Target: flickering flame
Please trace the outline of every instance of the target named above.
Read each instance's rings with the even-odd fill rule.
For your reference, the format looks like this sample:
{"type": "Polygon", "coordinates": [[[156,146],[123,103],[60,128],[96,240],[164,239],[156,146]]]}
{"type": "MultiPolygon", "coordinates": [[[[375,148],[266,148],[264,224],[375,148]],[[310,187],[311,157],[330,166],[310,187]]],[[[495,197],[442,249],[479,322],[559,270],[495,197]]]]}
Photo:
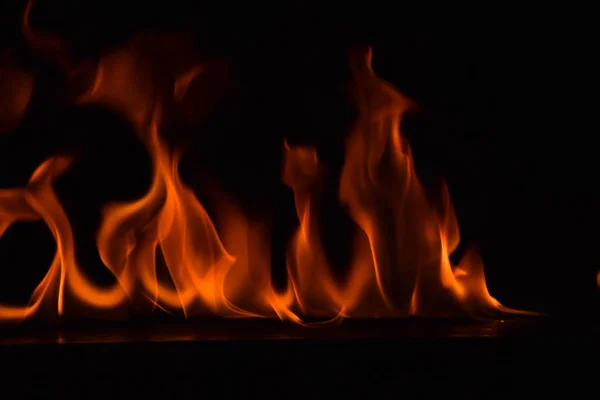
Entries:
{"type": "Polygon", "coordinates": [[[9,57],[8,53],[4,55],[0,55],[0,86],[2,89],[0,92],[0,134],[8,133],[21,121],[29,105],[33,91],[34,81],[33,75],[20,68],[9,57]]]}
{"type": "MultiPolygon", "coordinates": [[[[305,315],[322,316],[335,316],[340,317],[354,315],[362,310],[358,307],[365,296],[372,294],[375,272],[370,258],[357,255],[353,260],[349,275],[344,283],[337,282],[332,272],[321,243],[318,219],[319,196],[324,172],[314,148],[292,147],[285,143],[285,159],[283,181],[293,189],[297,213],[300,225],[290,245],[288,259],[288,270],[294,289],[299,310],[305,315]]],[[[375,315],[379,314],[376,308],[369,310],[375,315]]],[[[360,249],[361,243],[357,240],[356,248],[360,249]]]]}
{"type": "Polygon", "coordinates": [[[28,0],[24,11],[21,26],[21,30],[25,39],[30,47],[38,54],[56,62],[62,67],[67,69],[73,65],[69,57],[68,50],[68,46],[64,39],[47,32],[36,32],[32,27],[29,20],[33,8],[35,4],[35,0],[28,0]]]}
{"type": "Polygon", "coordinates": [[[351,64],[356,85],[355,95],[359,111],[358,119],[346,142],[346,157],[340,183],[340,200],[347,206],[352,217],[368,236],[378,286],[382,297],[387,305],[400,315],[487,315],[505,312],[517,312],[503,307],[488,293],[481,261],[471,249],[456,268],[451,264],[449,256],[457,247],[460,237],[457,222],[447,189],[443,191],[443,211],[440,215],[431,204],[416,174],[410,148],[400,131],[403,115],[412,107],[412,102],[396,90],[392,85],[376,76],[371,67],[372,49],[353,49],[351,64]]]}
{"type": "Polygon", "coordinates": [[[118,286],[108,289],[98,287],[86,277],[77,264],[74,249],[74,240],[69,222],[52,187],[52,181],[69,167],[71,160],[62,156],[55,156],[42,163],[32,175],[28,184],[24,189],[8,189],[0,192],[1,203],[0,208],[0,234],[4,232],[10,225],[18,221],[44,220],[55,239],[57,248],[54,258],[46,275],[34,291],[28,304],[22,307],[10,307],[0,306],[0,319],[12,321],[27,318],[41,308],[47,309],[49,313],[63,314],[65,309],[65,296],[73,297],[75,304],[80,304],[97,309],[115,309],[126,299],[124,291],[118,286]]]}
{"type": "Polygon", "coordinates": [[[56,241],[56,253],[48,271],[24,307],[0,306],[0,320],[19,321],[37,315],[103,312],[101,316],[161,311],[188,317],[210,314],[226,317],[276,317],[308,326],[305,317],[319,317],[331,323],[349,317],[403,316],[414,315],[490,317],[519,312],[505,308],[488,293],[481,260],[474,251],[467,251],[459,265],[452,265],[448,256],[457,248],[460,236],[449,194],[444,189],[441,210],[432,205],[416,175],[410,148],[400,131],[402,117],[412,102],[372,72],[370,49],[354,50],[350,58],[355,84],[355,97],[359,111],[355,126],[348,135],[339,198],[358,227],[349,270],[344,280],[334,276],[320,237],[319,201],[326,171],[314,148],[284,144],[283,183],[293,191],[299,224],[287,250],[288,288],[279,291],[272,285],[268,222],[249,219],[229,196],[221,194],[214,221],[191,189],[181,179],[177,170],[182,151],[170,149],[159,133],[172,100],[182,101],[191,83],[207,69],[198,63],[173,74],[169,85],[153,73],[136,39],[121,49],[101,57],[92,86],[76,100],[81,104],[100,104],[127,116],[152,159],[152,182],[145,195],[135,201],[106,205],[96,240],[101,260],[117,281],[111,288],[100,287],[89,279],[77,261],[71,225],[52,186],[55,178],[69,168],[70,160],[62,156],[52,157],[40,165],[24,188],[0,189],[0,237],[13,223],[43,219],[56,241]],[[165,281],[157,275],[157,264],[165,263],[171,281],[165,281]]]}

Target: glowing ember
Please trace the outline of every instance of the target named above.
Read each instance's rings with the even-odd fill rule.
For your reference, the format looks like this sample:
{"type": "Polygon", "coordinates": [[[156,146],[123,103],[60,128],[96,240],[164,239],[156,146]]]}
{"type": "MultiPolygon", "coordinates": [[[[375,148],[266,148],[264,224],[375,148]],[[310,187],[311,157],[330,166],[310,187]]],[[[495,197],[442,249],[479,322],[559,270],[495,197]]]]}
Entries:
{"type": "MultiPolygon", "coordinates": [[[[325,172],[314,148],[284,145],[283,183],[293,190],[300,225],[287,250],[288,286],[282,293],[271,284],[270,271],[271,266],[267,224],[251,222],[230,198],[221,200],[215,225],[193,191],[181,181],[178,171],[179,153],[169,149],[160,137],[161,122],[173,100],[181,101],[194,80],[206,71],[202,64],[175,71],[169,84],[157,80],[150,70],[143,38],[138,37],[126,46],[100,59],[92,87],[77,100],[81,104],[100,104],[128,116],[153,161],[153,181],[146,194],[135,202],[107,205],[96,241],[101,259],[118,281],[109,289],[94,285],[77,263],[70,223],[53,189],[53,180],[70,166],[70,159],[55,155],[40,165],[24,188],[0,189],[0,236],[15,222],[43,219],[58,245],[54,260],[25,307],[0,307],[0,320],[19,321],[37,314],[52,315],[99,311],[114,316],[124,311],[147,312],[182,312],[185,317],[210,314],[226,317],[276,317],[302,324],[305,317],[318,317],[333,322],[348,317],[407,316],[411,315],[491,317],[519,312],[505,308],[488,293],[480,257],[470,250],[456,267],[448,259],[459,243],[459,229],[448,192],[444,190],[444,211],[433,207],[415,173],[410,147],[400,131],[401,118],[412,102],[371,71],[371,49],[354,49],[349,56],[355,83],[355,100],[359,108],[358,118],[347,139],[339,198],[361,230],[355,239],[349,272],[343,282],[334,277],[322,246],[318,225],[319,199],[325,172]],[[156,275],[157,253],[164,260],[173,283],[164,282],[156,275]]],[[[9,115],[20,116],[29,101],[32,78],[18,74],[24,85],[9,115]]],[[[28,41],[50,53],[56,42],[37,38],[30,30],[25,20],[24,28],[28,41]]]]}

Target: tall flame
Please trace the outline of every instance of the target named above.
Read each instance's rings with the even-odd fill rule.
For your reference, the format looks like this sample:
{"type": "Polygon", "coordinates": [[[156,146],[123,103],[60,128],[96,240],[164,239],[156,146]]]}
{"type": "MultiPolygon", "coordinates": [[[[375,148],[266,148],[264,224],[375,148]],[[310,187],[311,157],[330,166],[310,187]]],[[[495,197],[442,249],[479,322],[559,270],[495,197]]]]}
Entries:
{"type": "MultiPolygon", "coordinates": [[[[360,312],[359,304],[372,291],[374,280],[374,272],[371,260],[358,254],[353,259],[349,275],[343,283],[338,282],[333,274],[322,246],[318,221],[319,198],[324,169],[318,159],[314,148],[300,147],[291,147],[285,142],[285,159],[283,179],[286,184],[293,189],[297,213],[300,224],[289,249],[288,262],[289,275],[294,288],[298,307],[302,314],[316,316],[331,316],[346,317],[360,312]]],[[[377,315],[377,308],[368,310],[373,315],[377,315]]],[[[360,249],[360,243],[357,239],[357,248],[360,249]]]]}
{"type": "Polygon", "coordinates": [[[472,316],[493,314],[497,312],[515,312],[502,306],[488,293],[481,261],[472,250],[467,253],[460,264],[456,267],[451,264],[449,256],[458,246],[460,236],[456,219],[448,192],[444,190],[443,213],[439,214],[429,201],[416,173],[409,144],[402,135],[400,129],[403,116],[411,107],[412,102],[396,90],[392,85],[376,76],[371,66],[372,48],[354,50],[351,56],[351,65],[356,85],[355,95],[359,111],[357,123],[348,138],[346,146],[346,159],[340,182],[340,200],[347,206],[352,217],[367,234],[379,289],[388,306],[401,315],[453,315],[465,313],[472,316]]]}
{"type": "Polygon", "coordinates": [[[283,183],[293,191],[299,224],[287,252],[288,286],[282,293],[272,285],[268,224],[248,218],[230,198],[221,194],[214,223],[190,187],[180,179],[178,168],[181,152],[169,148],[158,133],[166,113],[165,103],[183,100],[192,81],[207,71],[204,65],[194,65],[171,79],[171,85],[164,85],[147,67],[148,61],[133,43],[100,59],[93,86],[77,100],[81,104],[101,104],[127,116],[152,160],[152,182],[145,195],[135,201],[106,205],[96,239],[101,260],[117,281],[107,289],[93,283],[78,264],[71,225],[52,186],[54,179],[70,166],[70,158],[53,156],[38,167],[25,188],[0,189],[0,236],[15,222],[43,219],[56,241],[57,251],[46,275],[34,291],[28,304],[21,307],[0,306],[0,320],[19,321],[37,314],[62,316],[66,311],[107,311],[111,317],[122,311],[152,312],[157,309],[186,316],[213,314],[226,317],[276,317],[309,326],[302,317],[318,317],[335,322],[347,317],[442,315],[494,316],[517,311],[505,308],[488,293],[480,257],[470,250],[456,267],[448,257],[457,247],[460,236],[449,194],[444,190],[441,211],[432,205],[417,177],[409,145],[400,132],[402,116],[410,107],[412,102],[375,75],[371,67],[371,50],[355,50],[350,54],[359,112],[357,122],[347,138],[345,161],[340,179],[340,199],[359,228],[348,273],[344,280],[334,276],[320,237],[319,216],[320,197],[326,171],[314,148],[284,144],[283,183]],[[171,279],[161,278],[156,270],[164,263],[171,279]]]}
{"type": "MultiPolygon", "coordinates": [[[[291,300],[290,295],[279,295],[271,286],[268,259],[269,249],[263,246],[262,251],[250,254],[258,245],[249,249],[247,241],[260,236],[267,243],[261,227],[252,225],[232,204],[223,220],[222,234],[232,249],[237,250],[241,256],[234,257],[225,249],[211,219],[192,191],[180,179],[178,169],[180,155],[170,150],[160,137],[158,130],[161,112],[160,98],[166,96],[152,79],[151,74],[142,69],[143,61],[133,52],[121,51],[104,58],[100,64],[94,86],[80,101],[105,104],[127,115],[146,145],[153,162],[153,181],[150,189],[144,197],[132,203],[112,205],[106,208],[103,221],[97,237],[98,248],[103,262],[119,280],[131,299],[142,294],[141,299],[170,312],[182,310],[185,317],[209,312],[226,316],[260,316],[276,314],[296,319],[287,308],[291,300]],[[168,269],[173,285],[160,281],[156,275],[157,248],[168,269]],[[233,303],[230,298],[249,305],[248,310],[233,303]]],[[[204,70],[202,66],[196,66],[174,80],[174,97],[181,100],[191,82],[204,70]]]]}

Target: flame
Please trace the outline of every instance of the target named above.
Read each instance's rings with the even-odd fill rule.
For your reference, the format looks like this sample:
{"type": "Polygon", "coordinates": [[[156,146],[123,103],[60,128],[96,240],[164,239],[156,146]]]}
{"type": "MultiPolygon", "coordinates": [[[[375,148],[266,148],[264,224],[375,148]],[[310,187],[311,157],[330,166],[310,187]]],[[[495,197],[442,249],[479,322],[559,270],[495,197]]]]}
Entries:
{"type": "Polygon", "coordinates": [[[182,183],[177,172],[178,158],[173,156],[159,138],[155,124],[151,124],[151,153],[155,162],[154,180],[148,194],[134,203],[112,205],[106,208],[104,221],[96,238],[102,260],[115,275],[132,299],[140,291],[151,304],[169,312],[181,310],[186,317],[210,313],[231,317],[258,317],[278,314],[282,318],[297,319],[289,309],[291,302],[290,294],[279,294],[270,286],[269,249],[263,245],[268,242],[262,226],[251,224],[232,204],[223,218],[223,236],[231,249],[235,251],[235,258],[226,250],[207,212],[191,190],[182,183]],[[159,247],[173,282],[173,287],[156,279],[156,251],[159,247]]]}
{"type": "Polygon", "coordinates": [[[347,139],[345,163],[340,182],[340,201],[347,206],[352,217],[368,236],[378,287],[387,305],[399,315],[466,315],[473,316],[518,312],[504,307],[488,293],[481,261],[473,250],[468,251],[458,266],[452,266],[449,256],[458,246],[460,236],[458,226],[448,192],[444,185],[442,212],[437,211],[429,200],[416,174],[409,144],[402,135],[400,129],[403,115],[412,107],[412,101],[399,93],[392,85],[376,76],[371,65],[372,49],[354,49],[350,58],[356,86],[355,95],[359,110],[357,123],[347,139]]]}
{"type": "Polygon", "coordinates": [[[150,149],[154,162],[154,179],[151,189],[145,197],[132,204],[112,205],[105,210],[104,221],[97,238],[101,258],[132,296],[135,280],[139,278],[141,286],[153,303],[167,309],[182,309],[186,316],[202,311],[205,306],[215,312],[221,311],[226,312],[235,310],[223,295],[224,281],[235,260],[224,248],[208,215],[191,190],[184,186],[177,173],[178,158],[171,155],[159,138],[155,121],[150,128],[150,149]],[[174,287],[157,281],[155,270],[157,245],[160,247],[174,287]],[[122,242],[122,246],[114,245],[122,242]]]}
{"type": "Polygon", "coordinates": [[[304,147],[290,147],[286,142],[284,146],[285,156],[283,180],[293,190],[297,214],[300,224],[289,249],[288,262],[288,269],[299,308],[304,315],[346,317],[356,312],[356,308],[374,282],[374,271],[369,258],[355,257],[348,277],[345,282],[338,282],[333,274],[321,243],[318,221],[319,197],[324,171],[314,148],[304,147]]]}
{"type": "Polygon", "coordinates": [[[0,211],[0,233],[4,233],[9,226],[18,221],[27,221],[43,219],[49,228],[56,242],[57,248],[55,255],[47,274],[33,292],[28,305],[21,307],[10,307],[0,306],[0,320],[21,320],[27,318],[43,306],[52,307],[55,303],[57,315],[62,315],[65,309],[64,300],[67,295],[73,296],[80,303],[98,309],[114,309],[125,300],[125,293],[118,285],[110,289],[103,289],[93,284],[80,269],[75,258],[74,241],[69,222],[52,187],[53,180],[67,169],[72,161],[60,155],[47,160],[36,169],[25,189],[10,189],[0,191],[0,211]]]}
{"type": "Polygon", "coordinates": [[[35,0],[28,0],[24,10],[21,25],[21,31],[30,48],[36,51],[37,53],[54,61],[63,68],[69,70],[72,65],[72,61],[69,56],[69,47],[65,40],[50,33],[38,33],[33,30],[29,21],[32,9],[35,4],[35,0]]]}
{"type": "MultiPolygon", "coordinates": [[[[347,138],[345,160],[340,180],[339,198],[358,227],[348,274],[343,280],[334,275],[320,237],[319,206],[326,170],[313,147],[284,145],[283,183],[293,191],[299,225],[287,250],[287,288],[281,292],[272,285],[268,220],[251,220],[227,194],[216,193],[218,207],[213,220],[192,190],[180,178],[178,168],[181,151],[169,147],[159,133],[169,114],[169,106],[184,99],[191,82],[210,71],[201,62],[171,72],[170,82],[150,68],[146,49],[137,38],[122,48],[100,57],[93,85],[76,100],[80,104],[96,104],[111,108],[128,118],[152,159],[152,182],[145,195],[135,201],[106,205],[96,241],[101,260],[117,281],[108,289],[94,284],[77,263],[72,228],[52,185],[55,179],[71,166],[70,158],[55,155],[40,165],[24,188],[0,189],[0,237],[13,223],[43,219],[56,241],[57,251],[48,271],[24,307],[0,306],[0,320],[19,321],[38,314],[59,316],[73,312],[106,311],[111,316],[135,312],[161,311],[185,316],[212,314],[225,317],[275,317],[307,326],[306,317],[324,318],[326,323],[334,323],[348,317],[368,317],[416,315],[490,317],[519,312],[504,307],[488,293],[481,260],[474,250],[467,251],[458,265],[452,265],[449,256],[457,248],[461,235],[446,186],[439,207],[434,207],[417,177],[409,145],[400,132],[402,116],[413,104],[390,84],[377,77],[371,67],[371,50],[355,50],[350,57],[359,112],[357,122],[347,138]],[[157,270],[164,264],[170,278],[162,278],[157,270]]],[[[26,22],[32,5],[29,1],[23,27],[33,41],[34,37],[26,22]]]]}
{"type": "MultiPolygon", "coordinates": [[[[236,250],[235,258],[226,250],[210,217],[191,189],[186,186],[179,177],[178,166],[180,155],[170,150],[160,137],[159,130],[162,108],[160,101],[166,97],[166,92],[143,66],[143,55],[130,48],[105,56],[99,65],[95,82],[90,91],[78,100],[83,103],[99,103],[113,108],[128,117],[144,142],[153,161],[153,181],[149,191],[144,197],[132,203],[111,205],[106,208],[103,221],[97,236],[97,244],[102,260],[117,278],[131,299],[171,312],[183,311],[184,316],[212,313],[229,317],[278,315],[298,320],[289,309],[292,299],[289,293],[279,294],[270,284],[269,249],[263,246],[262,251],[255,252],[260,246],[259,242],[250,247],[248,241],[263,237],[262,243],[267,243],[263,227],[252,225],[232,203],[223,219],[222,234],[231,249],[236,250]],[[173,284],[159,281],[156,273],[157,249],[164,260],[173,284]]],[[[183,74],[175,77],[173,95],[178,101],[183,98],[188,86],[205,68],[196,65],[183,74]]]]}
{"type": "Polygon", "coordinates": [[[76,100],[81,104],[94,104],[113,109],[128,118],[139,134],[145,134],[152,130],[147,128],[151,122],[157,109],[156,102],[158,95],[150,72],[144,65],[146,60],[140,55],[138,50],[131,43],[127,47],[106,55],[101,58],[98,64],[94,81],[90,89],[76,100]]]}
{"type": "Polygon", "coordinates": [[[0,94],[0,134],[8,133],[21,121],[30,103],[33,91],[34,83],[34,78],[32,74],[24,70],[17,67],[8,57],[0,56],[0,85],[3,88],[0,94]]]}
{"type": "Polygon", "coordinates": [[[196,65],[180,75],[175,81],[173,97],[179,101],[183,100],[187,92],[190,85],[205,69],[205,65],[196,65]]]}

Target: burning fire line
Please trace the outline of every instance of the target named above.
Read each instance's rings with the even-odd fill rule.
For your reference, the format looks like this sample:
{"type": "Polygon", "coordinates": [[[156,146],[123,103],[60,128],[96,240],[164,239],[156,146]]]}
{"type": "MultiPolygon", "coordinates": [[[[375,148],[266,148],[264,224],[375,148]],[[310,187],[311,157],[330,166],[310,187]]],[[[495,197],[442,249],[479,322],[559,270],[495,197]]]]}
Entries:
{"type": "MultiPolygon", "coordinates": [[[[118,282],[108,290],[93,283],[78,264],[71,225],[53,188],[53,180],[69,168],[71,160],[59,154],[41,163],[24,188],[0,189],[0,237],[14,222],[44,220],[56,242],[56,253],[47,273],[32,294],[27,305],[19,307],[0,306],[0,321],[20,321],[36,316],[89,315],[95,311],[108,315],[126,315],[160,310],[189,317],[210,314],[226,317],[253,317],[278,318],[307,326],[336,323],[348,317],[461,316],[492,318],[512,314],[532,314],[506,308],[489,294],[480,257],[473,251],[467,252],[458,265],[451,264],[449,257],[461,240],[449,193],[445,189],[443,213],[433,207],[417,177],[409,145],[400,132],[401,119],[413,103],[390,84],[375,75],[371,67],[372,49],[353,49],[350,54],[359,116],[346,141],[345,160],[341,176],[339,200],[359,228],[348,275],[342,283],[334,277],[322,244],[319,227],[319,199],[326,172],[314,148],[284,144],[283,183],[293,191],[299,226],[287,250],[288,288],[282,293],[272,286],[267,224],[251,222],[231,200],[223,201],[216,227],[200,201],[178,176],[180,152],[170,150],[159,134],[166,101],[183,101],[191,83],[208,69],[198,64],[178,74],[168,92],[148,70],[146,54],[138,48],[139,37],[126,46],[101,58],[92,87],[78,99],[78,104],[96,104],[116,110],[129,118],[153,161],[153,180],[146,194],[133,202],[106,205],[96,240],[100,258],[118,282]],[[160,280],[156,272],[159,259],[164,260],[173,284],[160,280]],[[323,319],[324,323],[306,323],[307,316],[323,319]]],[[[57,55],[60,64],[70,69],[63,51],[53,53],[59,42],[34,34],[27,22],[32,2],[28,4],[24,20],[24,32],[32,47],[57,55]]]]}

